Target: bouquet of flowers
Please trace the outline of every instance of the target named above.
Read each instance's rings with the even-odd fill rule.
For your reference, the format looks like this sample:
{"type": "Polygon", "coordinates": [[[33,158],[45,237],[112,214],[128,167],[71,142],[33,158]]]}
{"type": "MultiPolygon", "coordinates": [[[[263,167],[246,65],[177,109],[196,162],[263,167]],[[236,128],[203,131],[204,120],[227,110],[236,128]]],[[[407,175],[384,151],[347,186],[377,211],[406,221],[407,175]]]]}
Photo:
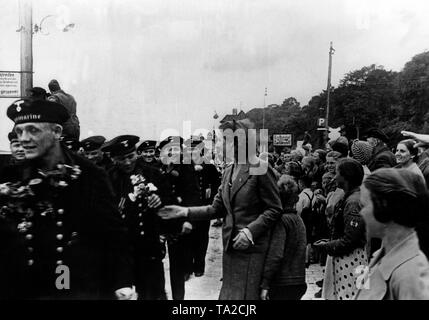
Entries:
{"type": "Polygon", "coordinates": [[[146,179],[140,174],[136,174],[138,175],[131,175],[130,179],[134,189],[133,193],[129,193],[128,195],[130,199],[132,202],[136,202],[137,199],[146,198],[152,193],[157,191],[158,190],[156,186],[152,183],[146,183],[146,179]]]}

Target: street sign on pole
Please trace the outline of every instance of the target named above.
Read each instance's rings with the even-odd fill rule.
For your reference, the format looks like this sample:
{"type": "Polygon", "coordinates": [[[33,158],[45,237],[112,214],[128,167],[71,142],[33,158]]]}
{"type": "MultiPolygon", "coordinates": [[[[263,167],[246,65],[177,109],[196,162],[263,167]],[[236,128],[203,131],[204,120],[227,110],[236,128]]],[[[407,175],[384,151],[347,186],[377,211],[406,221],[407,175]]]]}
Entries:
{"type": "Polygon", "coordinates": [[[292,145],[292,134],[273,134],[273,146],[286,146],[291,147],[292,145]]]}
{"type": "Polygon", "coordinates": [[[15,71],[0,71],[0,98],[20,98],[21,96],[21,72],[15,71]]]}

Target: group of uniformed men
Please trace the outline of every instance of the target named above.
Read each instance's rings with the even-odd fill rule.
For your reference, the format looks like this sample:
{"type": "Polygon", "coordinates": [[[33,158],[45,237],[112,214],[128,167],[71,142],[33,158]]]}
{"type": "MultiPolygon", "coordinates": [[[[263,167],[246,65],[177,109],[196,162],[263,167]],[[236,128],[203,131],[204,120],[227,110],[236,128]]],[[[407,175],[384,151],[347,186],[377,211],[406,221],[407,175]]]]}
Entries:
{"type": "Polygon", "coordinates": [[[210,161],[194,162],[191,155],[197,153],[202,157],[211,157],[201,140],[184,140],[180,137],[169,137],[159,143],[148,139],[139,144],[139,137],[132,135],[121,135],[107,142],[103,136],[93,136],[80,141],[71,140],[62,135],[62,124],[68,120],[67,110],[60,104],[45,100],[17,100],[8,108],[7,115],[15,124],[9,136],[12,154],[11,164],[0,170],[0,283],[4,284],[0,290],[0,298],[59,299],[94,299],[105,298],[166,300],[163,258],[168,250],[172,298],[180,300],[185,298],[185,282],[193,272],[196,277],[204,274],[210,222],[166,221],[160,219],[155,212],[163,206],[170,204],[192,206],[210,204],[220,184],[220,172],[210,161]],[[60,270],[68,270],[68,279],[60,278],[60,270]],[[190,156],[192,161],[183,161],[190,156]],[[63,265],[68,269],[58,269],[63,265]]]}

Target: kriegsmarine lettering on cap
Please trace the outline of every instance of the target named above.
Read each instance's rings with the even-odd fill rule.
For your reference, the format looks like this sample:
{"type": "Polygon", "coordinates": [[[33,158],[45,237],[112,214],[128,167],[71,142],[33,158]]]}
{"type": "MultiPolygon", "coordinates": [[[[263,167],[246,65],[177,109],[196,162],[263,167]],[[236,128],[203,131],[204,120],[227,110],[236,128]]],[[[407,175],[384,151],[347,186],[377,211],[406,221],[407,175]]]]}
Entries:
{"type": "MultiPolygon", "coordinates": [[[[35,120],[39,120],[41,119],[41,115],[39,113],[38,115],[34,114],[26,114],[28,115],[23,115],[16,117],[15,116],[14,122],[20,121],[35,120]]],[[[18,109],[17,107],[17,111],[19,111],[18,109]]]]}

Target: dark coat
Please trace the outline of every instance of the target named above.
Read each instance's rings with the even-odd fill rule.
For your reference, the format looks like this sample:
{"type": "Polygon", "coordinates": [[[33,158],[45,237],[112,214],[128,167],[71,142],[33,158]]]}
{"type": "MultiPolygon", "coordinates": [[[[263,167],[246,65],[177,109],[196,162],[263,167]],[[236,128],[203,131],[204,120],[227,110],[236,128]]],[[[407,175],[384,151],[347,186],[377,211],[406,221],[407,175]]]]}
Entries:
{"type": "Polygon", "coordinates": [[[63,130],[63,135],[76,138],[78,141],[80,136],[80,125],[79,120],[77,114],[77,105],[75,100],[73,96],[67,93],[60,89],[60,90],[54,92],[46,99],[55,102],[62,104],[66,108],[68,112],[70,117],[67,121],[62,124],[63,130]]]}
{"type": "Polygon", "coordinates": [[[147,162],[145,161],[141,158],[145,165],[152,167],[156,169],[161,172],[162,172],[162,168],[163,164],[159,161],[155,159],[151,162],[147,162]]]}
{"type": "Polygon", "coordinates": [[[331,240],[324,247],[329,255],[334,256],[342,256],[350,253],[357,248],[363,248],[366,242],[365,227],[364,221],[360,214],[362,206],[360,202],[360,192],[358,187],[344,195],[344,199],[337,204],[334,211],[334,215],[331,224],[331,240]]]}
{"type": "Polygon", "coordinates": [[[373,150],[372,156],[367,166],[368,166],[369,170],[372,172],[380,168],[391,168],[395,166],[396,164],[396,159],[393,153],[388,149],[386,145],[382,144],[383,145],[377,145],[373,150]]]}
{"type": "Polygon", "coordinates": [[[198,181],[199,193],[201,202],[202,205],[207,204],[211,204],[216,194],[221,182],[221,175],[213,164],[202,164],[202,170],[196,172],[197,177],[198,181]],[[208,198],[205,190],[210,189],[210,195],[208,198]]]}
{"type": "Polygon", "coordinates": [[[264,261],[270,237],[270,231],[281,215],[282,207],[278,188],[273,170],[269,165],[265,174],[257,175],[250,175],[249,165],[239,172],[235,180],[231,184],[232,165],[225,169],[221,185],[212,205],[201,207],[191,207],[188,216],[190,220],[205,220],[220,217],[224,218],[222,234],[224,251],[223,260],[223,283],[219,299],[224,300],[238,299],[253,300],[259,299],[259,293],[264,261]],[[242,228],[248,228],[253,237],[254,244],[245,250],[234,250],[232,246],[234,238],[242,228]]]}
{"type": "MultiPolygon", "coordinates": [[[[80,156],[63,149],[66,165],[79,165],[81,172],[79,178],[70,182],[64,190],[44,188],[34,202],[44,200],[52,203],[52,211],[42,213],[34,206],[34,214],[26,219],[33,224],[26,230],[18,231],[18,225],[25,216],[14,211],[8,212],[2,211],[0,218],[0,283],[7,283],[0,291],[0,298],[39,299],[90,299],[113,298],[114,290],[125,287],[129,287],[133,284],[131,255],[127,231],[120,219],[114,202],[111,186],[104,171],[80,156]],[[54,284],[58,276],[55,272],[58,263],[67,266],[70,271],[70,290],[58,290],[54,284]]],[[[32,163],[27,162],[18,167],[11,168],[1,178],[2,182],[27,181],[35,177],[40,177],[32,163]]],[[[0,201],[4,205],[6,201],[3,197],[0,201]]]]}
{"type": "MultiPolygon", "coordinates": [[[[164,204],[176,204],[184,206],[190,206],[201,205],[202,202],[198,177],[192,164],[176,164],[169,166],[163,165],[161,169],[163,176],[171,187],[170,192],[170,202],[164,204]]],[[[179,219],[178,221],[171,220],[169,223],[164,225],[164,231],[166,234],[170,243],[186,236],[181,234],[183,223],[187,220],[183,219],[179,219]]]]}
{"type": "Polygon", "coordinates": [[[0,152],[0,175],[2,172],[3,168],[9,165],[11,160],[11,155],[9,154],[1,154],[0,152]]]}
{"type": "Polygon", "coordinates": [[[105,154],[103,154],[103,156],[100,162],[96,163],[96,165],[100,167],[106,171],[107,173],[114,165],[114,164],[110,157],[109,157],[105,154]]]}
{"type": "Polygon", "coordinates": [[[115,200],[118,205],[123,198],[123,204],[120,213],[130,233],[135,253],[148,259],[162,259],[165,254],[165,246],[160,241],[160,235],[162,232],[163,224],[160,218],[156,215],[157,210],[147,208],[147,201],[144,197],[136,200],[135,202],[131,201],[128,194],[133,193],[134,189],[130,179],[131,175],[135,175],[140,174],[146,179],[146,183],[152,183],[158,190],[153,192],[159,196],[163,205],[172,204],[171,188],[167,181],[162,175],[160,171],[151,166],[145,164],[144,160],[138,159],[134,170],[130,173],[125,173],[115,166],[110,169],[108,173],[111,180],[115,196],[115,200]]]}
{"type": "Polygon", "coordinates": [[[294,212],[289,212],[282,215],[280,220],[275,226],[272,235],[264,267],[264,271],[262,281],[261,288],[266,289],[273,287],[293,285],[300,285],[305,284],[306,233],[305,226],[302,219],[294,212]]]}
{"type": "Polygon", "coordinates": [[[173,202],[180,205],[187,206],[197,205],[200,203],[199,180],[194,168],[194,165],[190,164],[174,164],[170,165],[162,165],[161,169],[160,169],[164,177],[168,182],[171,187],[171,194],[173,198],[173,202]]]}
{"type": "Polygon", "coordinates": [[[158,189],[157,193],[160,197],[163,204],[169,204],[173,203],[171,186],[168,180],[162,175],[161,171],[151,166],[146,164],[142,159],[137,159],[135,168],[133,172],[129,173],[124,173],[116,166],[112,166],[108,171],[108,175],[112,183],[115,199],[115,201],[118,205],[121,199],[121,198],[126,196],[133,191],[133,187],[130,179],[131,175],[140,174],[146,178],[148,182],[152,182],[158,189]]]}

